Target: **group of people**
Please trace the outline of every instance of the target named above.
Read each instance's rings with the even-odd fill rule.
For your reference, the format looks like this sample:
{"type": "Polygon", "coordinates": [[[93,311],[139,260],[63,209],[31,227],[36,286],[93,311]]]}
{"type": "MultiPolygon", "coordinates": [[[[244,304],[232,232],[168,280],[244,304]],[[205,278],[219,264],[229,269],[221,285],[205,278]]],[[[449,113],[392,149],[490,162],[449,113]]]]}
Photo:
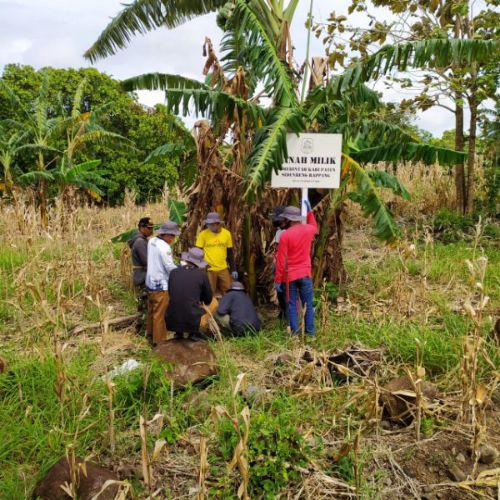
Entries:
{"type": "MultiPolygon", "coordinates": [[[[204,222],[205,227],[196,238],[195,246],[180,255],[179,266],[174,261],[172,245],[181,232],[178,224],[172,221],[162,224],[154,237],[154,225],[149,217],[140,219],[137,232],[128,242],[132,254],[133,282],[137,291],[138,309],[144,319],[137,324],[139,329],[146,327],[146,334],[153,346],[167,340],[169,330],[178,338],[183,338],[186,333],[192,341],[206,338],[200,329],[204,316],[213,315],[224,333],[238,336],[261,329],[262,321],[242,283],[238,280],[231,233],[225,228],[218,213],[210,212],[204,222]]],[[[291,206],[275,209],[273,219],[276,227],[274,279],[281,310],[281,317],[287,319],[292,333],[299,333],[298,304],[299,299],[305,309],[305,333],[314,337],[313,291],[311,275],[311,245],[318,228],[309,204],[305,224],[299,208],[291,206]]]]}
{"type": "MultiPolygon", "coordinates": [[[[235,265],[231,232],[222,227],[220,215],[214,212],[208,214],[205,224],[206,228],[198,235],[195,246],[181,254],[179,266],[174,261],[172,245],[180,233],[179,225],[171,220],[163,224],[153,237],[154,225],[149,217],[140,219],[137,232],[128,242],[131,249],[133,272],[133,282],[137,291],[139,312],[146,315],[146,334],[152,344],[156,345],[167,340],[169,331],[174,333],[175,338],[182,338],[187,333],[190,340],[200,340],[206,338],[200,330],[203,316],[213,315],[225,333],[240,335],[250,331],[258,331],[261,327],[261,321],[250,298],[246,293],[243,284],[237,281],[238,276],[235,265]]],[[[138,324],[139,329],[143,329],[144,324],[138,324]]]]}

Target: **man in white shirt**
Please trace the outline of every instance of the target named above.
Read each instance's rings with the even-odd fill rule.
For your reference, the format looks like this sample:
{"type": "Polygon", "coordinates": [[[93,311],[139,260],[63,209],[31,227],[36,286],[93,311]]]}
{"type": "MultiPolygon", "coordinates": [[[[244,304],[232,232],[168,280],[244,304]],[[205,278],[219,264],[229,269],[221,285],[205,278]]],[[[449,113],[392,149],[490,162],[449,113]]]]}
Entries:
{"type": "Polygon", "coordinates": [[[148,294],[147,334],[153,345],[166,341],[167,337],[167,331],[165,323],[165,313],[168,306],[169,298],[168,289],[169,273],[178,266],[174,265],[171,245],[180,233],[178,226],[175,222],[169,221],[161,226],[156,236],[150,239],[148,243],[147,270],[145,284],[148,294]]]}

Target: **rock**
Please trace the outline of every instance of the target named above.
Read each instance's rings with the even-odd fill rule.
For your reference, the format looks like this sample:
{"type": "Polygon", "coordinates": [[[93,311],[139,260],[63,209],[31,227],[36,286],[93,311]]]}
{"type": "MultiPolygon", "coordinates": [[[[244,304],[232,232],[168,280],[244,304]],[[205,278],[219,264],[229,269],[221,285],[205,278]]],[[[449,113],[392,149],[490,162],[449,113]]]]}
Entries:
{"type": "Polygon", "coordinates": [[[390,422],[386,420],[382,420],[381,425],[382,429],[388,431],[392,429],[392,426],[390,422]]]}
{"type": "Polygon", "coordinates": [[[170,365],[165,372],[165,376],[172,381],[178,386],[183,386],[201,382],[208,378],[217,374],[217,363],[215,355],[208,342],[204,341],[194,341],[186,339],[173,339],[160,344],[154,349],[155,355],[162,361],[166,362],[170,365]]]}
{"type": "Polygon", "coordinates": [[[284,352],[277,355],[274,362],[277,365],[285,365],[290,364],[295,362],[295,358],[294,357],[291,353],[287,352],[284,352]]]}
{"type": "Polygon", "coordinates": [[[2,358],[0,356],[0,374],[5,372],[7,369],[7,365],[6,361],[2,358]]]}
{"type": "MultiPolygon", "coordinates": [[[[408,376],[403,376],[393,380],[383,387],[380,400],[384,410],[384,416],[390,420],[402,424],[409,425],[414,417],[415,404],[414,387],[411,380],[408,376]]],[[[424,381],[422,384],[422,390],[424,398],[429,401],[439,399],[439,391],[432,383],[424,381]]]]}
{"type": "Polygon", "coordinates": [[[302,356],[302,360],[303,360],[308,363],[309,363],[313,362],[315,358],[313,352],[312,354],[309,350],[305,350],[302,356]]]}
{"type": "Polygon", "coordinates": [[[464,464],[466,463],[466,459],[464,455],[461,453],[459,453],[455,458],[456,462],[461,463],[459,464],[464,464]]]}
{"type": "Polygon", "coordinates": [[[485,464],[490,464],[494,463],[498,456],[498,451],[494,447],[484,443],[480,445],[478,452],[479,452],[479,462],[485,464]]]}
{"type": "Polygon", "coordinates": [[[447,471],[447,473],[450,478],[451,479],[456,482],[460,482],[465,481],[467,476],[466,475],[461,469],[461,468],[456,465],[452,465],[447,471]]]}
{"type": "MultiPolygon", "coordinates": [[[[66,456],[51,467],[44,478],[39,482],[34,491],[32,499],[39,498],[43,500],[65,500],[70,498],[61,487],[65,483],[71,484],[70,471],[66,456]]],[[[118,477],[110,471],[88,461],[85,466],[86,475],[81,467],[77,466],[78,482],[76,491],[78,500],[90,500],[96,496],[101,490],[105,482],[109,480],[119,481],[118,477]]],[[[118,485],[110,485],[98,496],[99,500],[113,500],[118,492],[118,485]]],[[[76,464],[82,464],[84,460],[76,456],[76,464]]]]}

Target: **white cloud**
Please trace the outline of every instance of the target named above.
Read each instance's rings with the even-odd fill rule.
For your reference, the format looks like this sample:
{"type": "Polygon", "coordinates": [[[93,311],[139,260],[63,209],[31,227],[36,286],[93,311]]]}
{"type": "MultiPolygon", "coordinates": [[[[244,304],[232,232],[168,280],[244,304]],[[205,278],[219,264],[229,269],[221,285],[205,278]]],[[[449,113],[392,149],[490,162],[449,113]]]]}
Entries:
{"type": "MultiPolygon", "coordinates": [[[[37,68],[45,66],[64,67],[86,67],[90,65],[83,57],[83,53],[97,38],[112,17],[121,9],[123,0],[0,0],[0,16],[9,22],[3,24],[0,33],[0,68],[9,63],[29,64],[37,68]]],[[[222,34],[215,24],[215,15],[211,14],[194,20],[173,30],[160,29],[146,35],[134,37],[127,48],[110,57],[95,64],[96,68],[120,79],[148,72],[159,72],[176,73],[200,80],[204,62],[202,47],[205,36],[210,36],[217,48],[222,34]]],[[[309,0],[300,0],[292,28],[296,60],[300,65],[305,58],[307,33],[304,27],[309,8],[309,0]]],[[[454,126],[452,114],[436,108],[418,116],[418,125],[437,134],[454,126]]],[[[349,0],[316,0],[314,4],[314,21],[325,21],[331,11],[336,10],[337,14],[346,13],[349,0]]],[[[148,105],[163,101],[163,92],[140,92],[140,101],[148,105]]],[[[324,51],[321,41],[312,36],[310,55],[322,55],[324,51]]],[[[361,26],[366,25],[367,19],[364,14],[354,13],[348,17],[352,23],[361,26]]],[[[402,94],[394,91],[384,93],[387,99],[396,100],[402,99],[402,94]]],[[[384,11],[378,10],[384,16],[389,15],[384,11]]]]}

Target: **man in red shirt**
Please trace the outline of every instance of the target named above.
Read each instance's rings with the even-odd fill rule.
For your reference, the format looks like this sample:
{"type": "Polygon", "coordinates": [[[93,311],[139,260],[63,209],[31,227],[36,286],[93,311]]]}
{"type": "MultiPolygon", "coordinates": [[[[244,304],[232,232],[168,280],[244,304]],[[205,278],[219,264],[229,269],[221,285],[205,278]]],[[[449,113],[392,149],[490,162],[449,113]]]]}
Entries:
{"type": "Polygon", "coordinates": [[[279,290],[284,290],[287,297],[289,322],[292,333],[296,334],[300,333],[300,325],[298,320],[297,307],[298,297],[306,308],[305,319],[305,331],[308,336],[315,336],[313,305],[313,288],[311,274],[311,246],[318,229],[310,204],[306,202],[308,210],[306,224],[302,224],[303,219],[300,208],[290,206],[285,208],[281,215],[282,218],[289,222],[289,227],[280,236],[276,260],[275,287],[279,290]]]}

